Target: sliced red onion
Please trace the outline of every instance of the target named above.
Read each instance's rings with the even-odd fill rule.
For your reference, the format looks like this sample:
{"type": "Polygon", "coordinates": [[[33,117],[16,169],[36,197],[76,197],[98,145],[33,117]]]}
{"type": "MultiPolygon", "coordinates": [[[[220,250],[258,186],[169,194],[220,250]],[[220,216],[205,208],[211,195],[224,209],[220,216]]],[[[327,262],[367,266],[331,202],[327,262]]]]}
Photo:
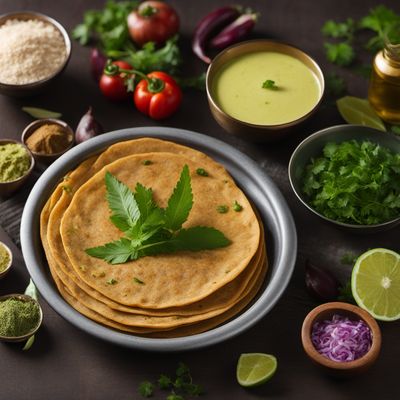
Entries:
{"type": "Polygon", "coordinates": [[[367,353],[371,347],[372,343],[372,334],[370,329],[366,323],[362,320],[355,321],[345,317],[335,314],[331,320],[325,320],[321,322],[316,322],[313,327],[311,338],[314,346],[319,353],[334,361],[341,362],[347,362],[355,360],[361,357],[367,353]]]}

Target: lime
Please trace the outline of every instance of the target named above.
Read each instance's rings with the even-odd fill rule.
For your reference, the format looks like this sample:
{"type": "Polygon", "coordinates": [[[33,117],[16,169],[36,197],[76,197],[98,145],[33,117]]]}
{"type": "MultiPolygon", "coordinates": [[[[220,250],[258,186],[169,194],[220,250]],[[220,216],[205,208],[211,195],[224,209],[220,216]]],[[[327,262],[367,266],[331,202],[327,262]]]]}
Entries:
{"type": "Polygon", "coordinates": [[[277,368],[277,359],[272,355],[260,353],[247,353],[240,356],[237,366],[237,380],[239,384],[245,387],[249,387],[261,385],[270,379],[274,374],[277,368]]]}
{"type": "Polygon", "coordinates": [[[358,258],[353,269],[351,282],[352,292],[354,298],[359,306],[367,311],[375,318],[379,320],[390,321],[400,319],[400,255],[393,251],[382,248],[378,248],[367,251],[358,258]]]}
{"type": "Polygon", "coordinates": [[[341,115],[346,122],[352,124],[358,124],[368,126],[382,131],[386,131],[385,125],[381,119],[370,105],[368,100],[360,98],[349,96],[345,96],[338,100],[337,101],[337,106],[341,115]]]}

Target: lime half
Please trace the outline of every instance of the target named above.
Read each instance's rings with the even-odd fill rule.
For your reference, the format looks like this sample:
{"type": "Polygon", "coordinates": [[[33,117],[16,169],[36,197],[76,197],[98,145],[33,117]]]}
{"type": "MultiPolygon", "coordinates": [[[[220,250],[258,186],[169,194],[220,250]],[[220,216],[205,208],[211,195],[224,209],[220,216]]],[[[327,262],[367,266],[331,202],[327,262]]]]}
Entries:
{"type": "Polygon", "coordinates": [[[337,106],[341,115],[346,122],[352,124],[358,124],[368,126],[382,131],[386,131],[385,125],[381,119],[370,105],[368,100],[360,98],[349,96],[345,96],[337,101],[337,106]]]}
{"type": "Polygon", "coordinates": [[[400,319],[400,255],[393,251],[382,248],[378,248],[367,251],[358,258],[353,269],[351,283],[353,296],[359,306],[367,311],[375,318],[379,320],[390,321],[400,319]]]}
{"type": "Polygon", "coordinates": [[[277,359],[272,355],[260,353],[247,353],[240,356],[237,366],[237,380],[240,385],[246,387],[258,386],[269,380],[274,374],[277,368],[277,359]]]}

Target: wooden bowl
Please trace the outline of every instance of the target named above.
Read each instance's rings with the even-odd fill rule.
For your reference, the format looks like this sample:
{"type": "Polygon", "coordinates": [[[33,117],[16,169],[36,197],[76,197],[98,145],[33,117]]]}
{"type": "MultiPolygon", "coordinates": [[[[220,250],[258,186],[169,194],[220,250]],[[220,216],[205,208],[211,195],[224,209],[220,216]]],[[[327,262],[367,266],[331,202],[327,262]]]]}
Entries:
{"type": "Polygon", "coordinates": [[[36,120],[29,124],[24,130],[21,137],[21,141],[26,145],[26,141],[31,134],[35,131],[41,126],[47,124],[56,124],[60,126],[64,129],[71,135],[72,139],[69,145],[65,149],[60,152],[51,154],[39,153],[30,150],[33,156],[37,162],[42,163],[48,165],[50,164],[67,151],[73,147],[74,143],[74,132],[70,126],[65,122],[61,120],[48,118],[36,120]]]}
{"type": "Polygon", "coordinates": [[[25,148],[31,160],[31,164],[29,168],[24,175],[16,179],[16,180],[4,182],[0,182],[0,197],[8,197],[15,191],[20,188],[30,175],[32,173],[35,163],[33,156],[29,149],[22,143],[18,141],[10,139],[0,139],[0,145],[2,145],[10,143],[14,143],[19,144],[25,148]]]}
{"type": "Polygon", "coordinates": [[[323,304],[313,309],[306,317],[303,323],[301,332],[301,336],[303,347],[307,355],[313,363],[321,367],[326,372],[335,376],[344,377],[360,374],[372,366],[378,357],[381,347],[381,334],[379,326],[373,317],[366,311],[356,306],[347,303],[339,302],[332,302],[323,304]],[[363,320],[371,330],[372,336],[372,344],[370,350],[363,356],[353,361],[345,362],[336,362],[324,356],[317,351],[314,346],[311,339],[312,328],[315,322],[331,319],[335,313],[355,320],[363,320]]]}
{"type": "Polygon", "coordinates": [[[295,132],[298,125],[308,119],[318,109],[323,97],[325,84],[323,74],[317,63],[308,55],[301,50],[290,45],[276,41],[263,39],[241,42],[229,47],[221,52],[214,58],[207,71],[206,86],[208,101],[212,115],[220,126],[230,133],[235,135],[240,136],[244,139],[260,142],[264,142],[280,140],[289,134],[295,132]],[[213,82],[219,71],[222,67],[232,60],[242,55],[261,51],[269,51],[281,53],[289,55],[299,60],[307,66],[316,76],[319,82],[321,89],[320,98],[309,112],[297,119],[286,123],[273,125],[258,125],[242,121],[231,116],[222,110],[215,99],[212,92],[213,82]]]}

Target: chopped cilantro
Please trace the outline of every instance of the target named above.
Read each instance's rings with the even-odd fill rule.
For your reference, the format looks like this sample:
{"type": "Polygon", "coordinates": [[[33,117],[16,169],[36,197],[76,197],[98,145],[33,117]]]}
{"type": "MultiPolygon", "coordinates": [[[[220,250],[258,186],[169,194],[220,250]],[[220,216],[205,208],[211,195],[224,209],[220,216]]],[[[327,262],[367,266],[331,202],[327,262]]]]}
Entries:
{"type": "Polygon", "coordinates": [[[233,209],[235,212],[239,212],[242,211],[243,207],[235,200],[235,201],[233,205],[233,209]]]}
{"type": "Polygon", "coordinates": [[[157,382],[158,382],[158,387],[159,385],[160,389],[166,390],[164,389],[169,389],[173,384],[173,383],[170,377],[166,376],[168,375],[161,374],[157,382]]]}
{"type": "Polygon", "coordinates": [[[271,80],[267,79],[269,80],[265,80],[262,85],[262,88],[267,89],[275,90],[279,88],[278,87],[275,82],[276,81],[271,80]]]}
{"type": "Polygon", "coordinates": [[[116,279],[112,278],[110,279],[107,281],[106,280],[106,284],[111,285],[113,285],[117,283],[118,281],[116,279]]]}
{"type": "Polygon", "coordinates": [[[133,279],[135,283],[137,283],[143,285],[145,284],[143,281],[136,277],[133,278],[133,279]]]}
{"type": "Polygon", "coordinates": [[[148,398],[152,396],[153,396],[154,389],[154,385],[151,382],[147,381],[142,381],[144,382],[140,383],[138,391],[141,396],[148,398]]]}
{"type": "Polygon", "coordinates": [[[147,165],[145,166],[150,165],[152,164],[152,161],[150,160],[144,160],[143,163],[143,165],[147,165]]]}
{"type": "Polygon", "coordinates": [[[196,171],[197,175],[203,176],[205,177],[209,176],[208,172],[204,169],[202,168],[197,168],[196,171]]]}
{"type": "Polygon", "coordinates": [[[223,214],[228,212],[229,211],[229,207],[226,205],[218,205],[216,209],[218,213],[219,213],[223,214]]]}
{"type": "Polygon", "coordinates": [[[387,149],[369,141],[360,142],[352,140],[338,144],[331,142],[326,144],[320,157],[311,160],[305,169],[302,190],[307,197],[310,205],[316,210],[328,218],[347,223],[358,224],[378,224],[400,216],[400,154],[396,154],[387,149]]]}

